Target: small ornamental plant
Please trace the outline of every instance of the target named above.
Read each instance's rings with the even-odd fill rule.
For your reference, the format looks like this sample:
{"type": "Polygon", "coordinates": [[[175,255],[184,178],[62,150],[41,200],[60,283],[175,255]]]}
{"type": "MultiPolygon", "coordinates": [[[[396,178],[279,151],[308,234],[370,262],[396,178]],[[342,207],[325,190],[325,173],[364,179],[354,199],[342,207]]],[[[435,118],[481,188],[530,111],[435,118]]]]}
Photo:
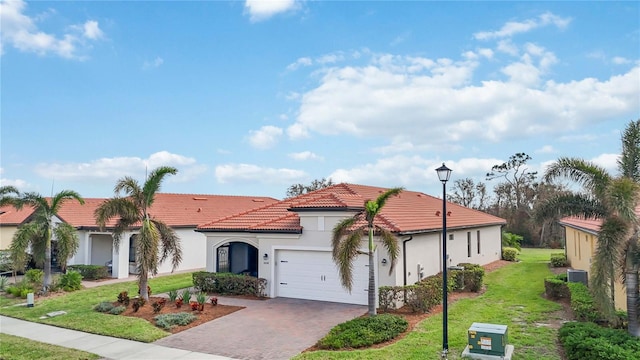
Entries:
{"type": "Polygon", "coordinates": [[[130,298],[127,291],[123,291],[118,294],[117,301],[122,304],[126,306],[128,306],[130,301],[130,298]]]}
{"type": "Polygon", "coordinates": [[[178,296],[178,292],[176,290],[172,290],[168,292],[169,300],[171,302],[175,302],[178,296]]]}
{"type": "Polygon", "coordinates": [[[192,301],[189,303],[192,311],[195,311],[199,309],[200,304],[196,301],[192,301]]]}
{"type": "Polygon", "coordinates": [[[183,304],[183,302],[182,298],[177,298],[175,301],[176,308],[181,308],[183,304]]]}
{"type": "Polygon", "coordinates": [[[152,303],[153,311],[156,314],[160,312],[165,305],[166,303],[166,299],[162,298],[164,299],[159,299],[159,300],[152,303]]]}
{"type": "Polygon", "coordinates": [[[145,305],[145,299],[140,297],[135,297],[132,304],[133,310],[135,312],[136,312],[140,309],[139,308],[145,305]]]}
{"type": "Polygon", "coordinates": [[[218,298],[214,296],[209,299],[209,300],[212,306],[217,306],[218,302],[218,298]]]}
{"type": "Polygon", "coordinates": [[[184,289],[181,294],[181,298],[185,304],[189,303],[191,297],[191,293],[190,293],[189,289],[184,289]]]}
{"type": "Polygon", "coordinates": [[[206,295],[202,292],[201,292],[197,294],[196,299],[199,305],[198,309],[199,311],[203,311],[204,310],[204,306],[206,302],[206,295]]]}

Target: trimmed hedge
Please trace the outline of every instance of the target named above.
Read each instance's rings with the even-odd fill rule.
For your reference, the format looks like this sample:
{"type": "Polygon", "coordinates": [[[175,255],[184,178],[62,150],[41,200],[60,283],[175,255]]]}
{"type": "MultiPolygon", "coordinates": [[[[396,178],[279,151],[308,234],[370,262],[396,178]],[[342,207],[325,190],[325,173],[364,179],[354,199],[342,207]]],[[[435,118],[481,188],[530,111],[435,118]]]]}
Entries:
{"type": "Polygon", "coordinates": [[[96,280],[110,277],[108,267],[100,265],[68,265],[67,269],[79,272],[82,276],[83,279],[88,280],[96,280]]]}
{"type": "Polygon", "coordinates": [[[408,328],[408,323],[403,317],[390,314],[382,314],[371,317],[360,317],[340,324],[335,327],[323,338],[317,344],[320,349],[336,349],[359,348],[366,347],[393,339],[403,332],[408,328]]]}
{"type": "Polygon", "coordinates": [[[517,249],[516,248],[508,247],[504,247],[502,250],[502,258],[503,260],[515,262],[517,260],[516,258],[519,253],[517,249]]]}
{"type": "Polygon", "coordinates": [[[61,276],[58,285],[65,291],[69,292],[79,290],[82,288],[82,276],[79,272],[73,271],[69,271],[61,276]]]}
{"type": "Polygon", "coordinates": [[[640,359],[640,341],[628,334],[625,330],[605,328],[590,322],[570,322],[563,325],[558,332],[560,341],[564,348],[568,360],[619,360],[640,359]]]}
{"type": "Polygon", "coordinates": [[[576,282],[567,283],[570,293],[570,301],[573,312],[577,320],[584,321],[589,321],[593,322],[601,320],[603,317],[597,309],[592,296],[589,290],[584,284],[576,282]]]}
{"type": "Polygon", "coordinates": [[[566,280],[566,274],[561,274],[556,276],[551,276],[544,279],[545,291],[547,298],[556,300],[563,298],[569,298],[570,296],[569,288],[568,288],[566,280]]]}
{"type": "Polygon", "coordinates": [[[563,253],[554,253],[550,255],[550,262],[552,267],[564,267],[568,266],[567,256],[563,253]]]}
{"type": "Polygon", "coordinates": [[[481,290],[485,273],[485,271],[483,267],[477,264],[465,263],[461,263],[457,265],[464,267],[462,274],[464,287],[460,290],[464,291],[477,292],[481,290]]]}
{"type": "Polygon", "coordinates": [[[265,292],[267,280],[262,278],[258,278],[246,275],[241,275],[230,273],[213,273],[201,271],[193,273],[192,276],[194,287],[200,291],[220,294],[237,295],[251,295],[260,297],[265,296],[265,292]]]}

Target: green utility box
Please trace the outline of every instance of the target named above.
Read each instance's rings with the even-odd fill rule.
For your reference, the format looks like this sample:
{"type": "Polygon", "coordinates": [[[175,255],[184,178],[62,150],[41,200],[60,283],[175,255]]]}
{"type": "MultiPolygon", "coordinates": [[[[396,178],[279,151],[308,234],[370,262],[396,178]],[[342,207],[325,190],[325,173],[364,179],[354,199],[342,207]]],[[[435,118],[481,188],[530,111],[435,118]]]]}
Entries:
{"type": "Polygon", "coordinates": [[[505,356],[507,343],[507,325],[501,325],[481,323],[473,323],[468,332],[468,348],[470,353],[489,355],[505,356]]]}

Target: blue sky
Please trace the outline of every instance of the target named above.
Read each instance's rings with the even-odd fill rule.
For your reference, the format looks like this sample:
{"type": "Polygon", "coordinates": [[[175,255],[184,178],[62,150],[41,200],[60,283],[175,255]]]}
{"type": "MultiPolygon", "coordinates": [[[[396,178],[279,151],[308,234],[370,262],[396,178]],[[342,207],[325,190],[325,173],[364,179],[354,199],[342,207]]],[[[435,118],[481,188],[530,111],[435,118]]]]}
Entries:
{"type": "Polygon", "coordinates": [[[167,178],[163,192],[250,195],[284,197],[288,186],[324,177],[347,182],[388,187],[400,186],[438,196],[442,190],[434,170],[444,162],[454,170],[452,180],[469,177],[482,182],[490,169],[519,151],[531,155],[530,170],[543,171],[545,165],[563,155],[589,159],[615,172],[621,132],[629,121],[640,118],[640,6],[638,2],[546,2],[214,1],[181,2],[165,1],[33,1],[1,1],[1,126],[0,183],[44,194],[72,188],[86,197],[112,197],[115,181],[127,174],[143,181],[146,170],[162,165],[177,166],[179,175],[167,178]]]}

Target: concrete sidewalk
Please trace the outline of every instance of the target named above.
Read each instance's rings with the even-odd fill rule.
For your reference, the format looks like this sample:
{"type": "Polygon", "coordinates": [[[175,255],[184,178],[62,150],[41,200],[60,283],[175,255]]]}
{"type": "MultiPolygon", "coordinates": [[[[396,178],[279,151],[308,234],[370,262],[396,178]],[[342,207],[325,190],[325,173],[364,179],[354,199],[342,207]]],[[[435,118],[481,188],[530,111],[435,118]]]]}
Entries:
{"type": "Polygon", "coordinates": [[[196,360],[233,360],[232,358],[167,347],[153,344],[93,334],[37,323],[26,321],[0,315],[0,333],[22,337],[41,342],[85,351],[99,355],[107,359],[128,359],[196,360]]]}

